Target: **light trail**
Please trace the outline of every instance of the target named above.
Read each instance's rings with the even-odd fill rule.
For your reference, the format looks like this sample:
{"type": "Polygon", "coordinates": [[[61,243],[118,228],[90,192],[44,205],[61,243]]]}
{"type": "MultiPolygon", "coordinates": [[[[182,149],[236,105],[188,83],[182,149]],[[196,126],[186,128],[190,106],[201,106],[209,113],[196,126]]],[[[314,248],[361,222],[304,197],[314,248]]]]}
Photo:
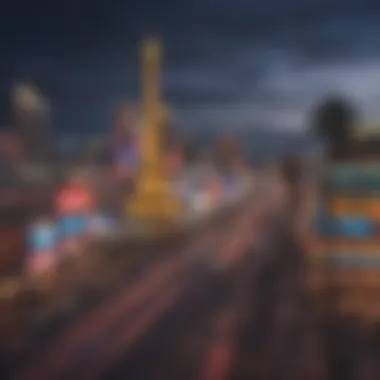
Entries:
{"type": "Polygon", "coordinates": [[[179,275],[189,262],[195,259],[194,252],[202,251],[212,243],[215,237],[213,233],[208,232],[204,237],[169,260],[158,264],[156,267],[152,268],[151,273],[138,280],[135,284],[129,286],[119,295],[104,305],[93,314],[84,318],[63,332],[46,351],[32,360],[30,365],[23,368],[21,372],[15,374],[11,379],[18,380],[27,380],[33,378],[37,378],[35,374],[42,374],[45,380],[58,378],[60,373],[67,368],[80,352],[84,345],[95,335],[100,334],[109,328],[113,324],[114,320],[125,316],[148,297],[154,294],[158,294],[166,289],[170,285],[170,281],[173,276],[179,275]]]}

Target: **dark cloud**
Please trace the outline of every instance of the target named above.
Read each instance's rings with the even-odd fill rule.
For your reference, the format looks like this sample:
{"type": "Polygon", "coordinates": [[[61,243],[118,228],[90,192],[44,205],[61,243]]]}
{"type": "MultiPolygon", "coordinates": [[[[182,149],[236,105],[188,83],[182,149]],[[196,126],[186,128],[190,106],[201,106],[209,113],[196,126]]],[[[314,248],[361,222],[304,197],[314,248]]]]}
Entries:
{"type": "Polygon", "coordinates": [[[1,98],[5,97],[5,89],[15,79],[34,80],[49,95],[56,106],[56,120],[60,128],[89,130],[106,128],[111,122],[115,106],[121,99],[137,98],[139,81],[138,60],[138,42],[144,34],[155,33],[161,36],[165,44],[165,59],[166,97],[188,125],[207,124],[212,128],[231,125],[241,128],[256,126],[298,128],[307,107],[324,92],[337,88],[345,92],[359,87],[359,96],[364,103],[375,96],[372,89],[369,93],[366,89],[372,78],[367,75],[365,85],[359,85],[358,75],[368,72],[369,62],[377,62],[378,11],[380,6],[376,1],[300,0],[254,2],[249,0],[141,0],[137,2],[76,0],[52,2],[36,0],[22,7],[14,2],[7,5],[0,15],[0,42],[2,57],[0,69],[1,98]]]}

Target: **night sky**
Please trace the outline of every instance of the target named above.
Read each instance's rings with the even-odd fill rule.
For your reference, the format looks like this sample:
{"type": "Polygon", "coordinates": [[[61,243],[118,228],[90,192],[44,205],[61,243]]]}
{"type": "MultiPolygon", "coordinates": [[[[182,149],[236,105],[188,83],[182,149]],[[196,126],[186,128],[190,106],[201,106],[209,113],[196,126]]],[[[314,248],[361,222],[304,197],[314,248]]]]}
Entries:
{"type": "Polygon", "coordinates": [[[138,43],[142,36],[151,33],[161,36],[165,44],[166,63],[165,68],[166,81],[165,96],[174,109],[176,122],[181,127],[192,129],[200,128],[219,129],[229,128],[298,131],[305,129],[305,114],[310,106],[324,94],[331,92],[344,92],[353,97],[366,112],[367,117],[373,119],[380,115],[380,40],[380,3],[376,1],[342,0],[265,0],[141,0],[137,1],[99,0],[13,1],[2,7],[0,14],[0,79],[2,108],[6,109],[6,95],[12,82],[18,80],[34,81],[53,101],[56,127],[65,131],[102,131],[111,126],[115,107],[124,99],[136,99],[138,92],[138,43]]]}

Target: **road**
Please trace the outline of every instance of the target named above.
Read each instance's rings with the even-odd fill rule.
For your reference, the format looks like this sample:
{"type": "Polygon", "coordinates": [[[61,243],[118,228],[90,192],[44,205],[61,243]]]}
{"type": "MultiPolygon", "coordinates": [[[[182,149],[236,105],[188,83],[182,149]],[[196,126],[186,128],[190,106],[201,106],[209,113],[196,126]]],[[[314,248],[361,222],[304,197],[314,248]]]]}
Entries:
{"type": "MultiPolygon", "coordinates": [[[[142,277],[120,289],[98,306],[83,314],[55,333],[48,343],[34,350],[14,366],[10,378],[14,380],[41,380],[70,379],[93,380],[124,379],[207,380],[242,379],[267,374],[276,368],[294,374],[294,368],[288,368],[289,359],[280,365],[284,347],[288,344],[286,334],[295,324],[289,320],[299,314],[300,305],[297,285],[288,279],[294,278],[291,268],[282,270],[277,262],[283,248],[282,244],[270,247],[271,238],[261,236],[257,206],[252,204],[245,208],[231,223],[229,229],[209,232],[188,247],[157,264],[142,277]],[[276,342],[269,334],[273,329],[284,336],[278,350],[273,350],[276,342]],[[282,311],[286,316],[281,319],[281,329],[275,316],[282,311]],[[277,360],[278,366],[269,365],[268,358],[277,360]],[[259,240],[269,240],[264,244],[254,244],[259,240]],[[258,353],[262,351],[266,354],[266,359],[258,353]]],[[[298,340],[297,344],[300,348],[303,343],[298,340]]],[[[294,356],[300,358],[300,352],[294,356]]]]}

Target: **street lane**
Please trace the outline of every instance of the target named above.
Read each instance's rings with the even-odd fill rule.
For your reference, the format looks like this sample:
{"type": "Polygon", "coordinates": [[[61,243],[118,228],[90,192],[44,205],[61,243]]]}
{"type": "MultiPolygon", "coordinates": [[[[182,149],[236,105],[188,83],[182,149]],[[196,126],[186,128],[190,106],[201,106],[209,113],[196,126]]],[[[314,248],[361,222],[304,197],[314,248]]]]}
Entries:
{"type": "MultiPolygon", "coordinates": [[[[180,298],[189,286],[187,278],[202,267],[209,267],[211,271],[216,270],[215,261],[219,256],[204,254],[211,251],[219,252],[225,247],[224,252],[230,255],[250,245],[252,241],[250,230],[246,226],[242,231],[238,228],[233,230],[238,237],[234,237],[237,243],[230,249],[227,243],[231,237],[227,234],[220,235],[220,231],[205,231],[204,236],[179,253],[171,256],[168,260],[157,264],[151,271],[134,284],[129,286],[92,313],[84,317],[61,332],[45,350],[38,352],[18,371],[13,375],[12,379],[35,379],[39,378],[50,379],[61,378],[62,374],[68,372],[74,367],[78,357],[84,353],[94,340],[96,336],[107,335],[123,320],[126,326],[125,332],[114,340],[114,346],[107,349],[108,354],[104,358],[115,356],[132,338],[134,329],[136,334],[140,335],[151,325],[172,305],[180,298]],[[145,320],[145,324],[140,320],[138,325],[135,318],[145,320]]],[[[235,222],[240,226],[252,223],[254,216],[254,207],[250,206],[235,219],[230,220],[231,228],[235,222]]],[[[107,360],[96,361],[99,365],[107,360]]]]}

